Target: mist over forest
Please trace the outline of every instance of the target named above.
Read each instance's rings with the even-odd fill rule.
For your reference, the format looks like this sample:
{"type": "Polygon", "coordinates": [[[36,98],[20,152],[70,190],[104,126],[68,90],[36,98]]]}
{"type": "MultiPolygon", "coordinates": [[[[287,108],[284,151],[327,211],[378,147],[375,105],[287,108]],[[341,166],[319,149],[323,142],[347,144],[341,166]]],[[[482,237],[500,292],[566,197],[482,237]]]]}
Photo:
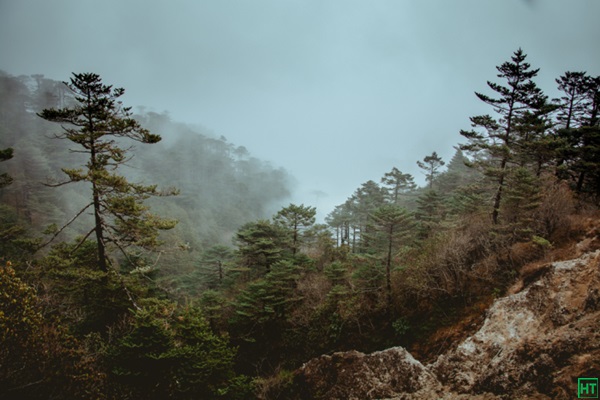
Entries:
{"type": "MultiPolygon", "coordinates": [[[[152,208],[159,214],[167,215],[178,220],[178,227],[167,233],[169,245],[165,250],[166,258],[177,252],[178,268],[172,273],[180,274],[188,271],[202,251],[215,244],[231,246],[234,233],[242,224],[261,218],[267,218],[289,200],[291,182],[286,172],[252,156],[243,146],[238,146],[199,128],[172,121],[166,113],[145,112],[134,116],[145,128],[162,136],[164,140],[152,146],[139,144],[132,150],[133,156],[121,172],[135,182],[156,184],[164,188],[174,187],[180,191],[177,197],[151,199],[152,208]]],[[[63,180],[64,174],[60,168],[85,164],[85,158],[73,151],[74,145],[53,137],[60,132],[60,127],[45,121],[36,115],[44,108],[69,106],[73,101],[62,82],[48,79],[41,75],[15,77],[0,71],[0,98],[2,106],[0,113],[0,148],[13,148],[16,156],[4,164],[7,173],[14,178],[14,184],[0,192],[0,201],[16,210],[18,216],[30,225],[33,230],[42,230],[49,224],[60,225],[71,218],[87,201],[88,187],[82,183],[57,189],[46,186],[63,180]]],[[[83,215],[81,221],[77,221],[64,232],[63,239],[74,239],[90,223],[91,215],[83,215]]]]}
{"type": "MultiPolygon", "coordinates": [[[[496,299],[509,293],[515,283],[545,274],[534,268],[578,254],[577,241],[598,231],[600,196],[600,77],[580,71],[566,71],[554,80],[560,97],[550,99],[535,81],[539,70],[528,63],[527,54],[520,48],[496,68],[497,73],[476,96],[489,113],[471,116],[457,136],[452,158],[444,160],[436,151],[416,156],[414,163],[426,179],[421,188],[404,165],[389,165],[388,172],[357,185],[344,202],[327,211],[325,223],[317,223],[315,206],[292,202],[293,178],[284,170],[252,156],[245,147],[202,129],[172,120],[167,113],[133,111],[120,101],[126,89],[114,87],[93,72],[75,72],[62,83],[40,75],[14,76],[0,71],[0,293],[3,297],[0,312],[0,398],[197,399],[326,399],[340,389],[306,376],[303,365],[312,360],[402,346],[430,362],[469,333],[496,299]]],[[[526,381],[523,390],[549,396],[556,392],[526,381]]],[[[491,383],[480,390],[494,396],[505,396],[505,387],[491,383]]],[[[524,379],[537,380],[547,366],[536,364],[524,379]]],[[[584,365],[582,374],[593,374],[600,370],[597,360],[584,365]]],[[[590,296],[589,309],[595,313],[599,302],[590,296]]],[[[332,377],[344,368],[333,364],[332,377]]]]}

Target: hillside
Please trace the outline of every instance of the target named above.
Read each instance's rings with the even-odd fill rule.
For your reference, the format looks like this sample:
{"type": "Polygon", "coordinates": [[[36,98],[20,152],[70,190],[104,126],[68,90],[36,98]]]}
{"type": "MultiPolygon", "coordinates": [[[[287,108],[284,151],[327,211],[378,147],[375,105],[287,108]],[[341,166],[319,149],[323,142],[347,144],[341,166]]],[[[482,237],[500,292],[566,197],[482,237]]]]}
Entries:
{"type": "MultiPolygon", "coordinates": [[[[451,348],[428,364],[421,363],[401,346],[369,354],[354,352],[336,353],[311,360],[298,369],[296,379],[299,388],[306,391],[301,398],[330,399],[379,399],[440,398],[449,399],[474,398],[487,399],[506,398],[571,399],[577,394],[577,379],[583,377],[598,377],[600,373],[600,241],[598,220],[594,219],[588,223],[589,228],[583,239],[570,249],[568,256],[573,257],[562,261],[548,261],[558,255],[569,258],[564,249],[548,254],[545,258],[523,266],[520,279],[508,290],[509,294],[496,300],[484,314],[485,318],[478,328],[464,340],[448,344],[451,348]]],[[[457,326],[465,329],[461,321],[457,326]]]]}
{"type": "Polygon", "coordinates": [[[119,100],[125,89],[114,88],[95,73],[74,73],[66,85],[43,78],[0,76],[0,93],[6,105],[0,112],[0,262],[0,397],[11,399],[232,399],[365,398],[570,396],[576,374],[597,374],[598,334],[598,206],[600,202],[600,78],[568,71],[556,81],[564,97],[550,100],[532,80],[539,71],[531,68],[521,48],[498,68],[500,83],[488,82],[490,94],[475,93],[496,114],[471,116],[471,129],[449,133],[461,138],[450,161],[433,151],[417,161],[427,185],[418,187],[413,176],[392,165],[382,176],[367,180],[326,216],[326,224],[316,223],[317,208],[303,204],[281,205],[288,192],[286,173],[250,156],[246,150],[196,128],[171,121],[167,115],[148,112],[135,114],[119,100]]]}
{"type": "MultiPolygon", "coordinates": [[[[121,173],[134,182],[157,184],[161,188],[175,188],[180,192],[177,197],[152,199],[151,206],[156,212],[179,221],[175,229],[164,233],[163,255],[168,261],[160,273],[166,286],[173,288],[192,271],[203,251],[216,244],[230,246],[235,231],[245,223],[269,216],[285,202],[290,194],[290,178],[284,170],[254,157],[242,146],[236,146],[223,137],[217,137],[201,127],[193,127],[174,121],[166,113],[144,112],[134,116],[147,129],[162,136],[161,142],[151,146],[139,144],[132,149],[135,153],[121,173]],[[167,268],[172,263],[177,263],[177,268],[167,268]]],[[[80,183],[54,188],[45,185],[63,181],[65,176],[61,169],[80,167],[86,162],[68,141],[54,138],[61,132],[60,126],[45,121],[36,115],[45,108],[69,106],[73,100],[63,83],[45,78],[41,75],[14,77],[0,71],[0,149],[13,148],[13,158],[2,164],[3,171],[13,178],[13,184],[0,190],[0,203],[13,209],[20,221],[36,232],[43,231],[50,224],[62,225],[78,212],[85,203],[88,187],[80,183]]],[[[66,230],[60,239],[71,239],[84,232],[91,218],[78,220],[66,230]]]]}

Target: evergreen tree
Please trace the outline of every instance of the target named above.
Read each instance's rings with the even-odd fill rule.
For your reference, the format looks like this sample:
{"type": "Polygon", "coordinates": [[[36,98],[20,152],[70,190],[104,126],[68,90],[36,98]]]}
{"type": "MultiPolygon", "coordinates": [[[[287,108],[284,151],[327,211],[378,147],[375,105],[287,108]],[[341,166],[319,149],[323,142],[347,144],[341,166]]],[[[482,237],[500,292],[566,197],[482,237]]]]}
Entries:
{"type": "Polygon", "coordinates": [[[136,311],[126,334],[116,340],[108,350],[107,360],[114,383],[115,398],[176,399],[220,398],[226,391],[230,382],[234,377],[233,366],[236,350],[229,346],[228,340],[213,333],[201,313],[195,308],[178,309],[167,303],[158,303],[136,311]],[[128,391],[130,396],[124,396],[128,391]]]}
{"type": "Polygon", "coordinates": [[[337,246],[341,246],[349,243],[350,233],[350,223],[351,217],[350,212],[346,206],[346,204],[340,204],[342,205],[335,206],[334,210],[326,216],[325,220],[329,226],[335,229],[336,241],[337,246]]]}
{"type": "Polygon", "coordinates": [[[416,188],[416,184],[414,183],[414,179],[411,174],[404,174],[394,166],[391,171],[387,173],[385,173],[380,182],[384,185],[387,192],[388,201],[393,204],[398,204],[400,199],[400,195],[411,191],[416,188]]]}
{"type": "Polygon", "coordinates": [[[569,71],[555,80],[558,85],[558,89],[564,94],[559,98],[552,100],[558,107],[557,119],[559,126],[565,129],[569,129],[575,125],[581,125],[588,99],[588,88],[590,81],[590,77],[584,72],[574,72],[569,71]]]}
{"type": "Polygon", "coordinates": [[[290,231],[292,236],[292,256],[296,256],[297,253],[302,242],[302,231],[312,226],[315,222],[316,208],[302,205],[291,204],[278,212],[273,218],[274,222],[284,227],[290,231]]]}
{"type": "Polygon", "coordinates": [[[528,167],[535,171],[535,175],[539,177],[544,169],[555,159],[555,153],[556,141],[554,136],[549,133],[554,124],[550,119],[550,114],[556,107],[549,104],[545,104],[533,112],[529,111],[525,111],[522,115],[515,117],[514,129],[516,138],[515,143],[514,163],[520,167],[528,167]]]}
{"type": "Polygon", "coordinates": [[[229,269],[233,258],[233,252],[230,247],[222,245],[215,245],[204,251],[199,262],[199,274],[203,283],[207,285],[210,288],[214,289],[222,286],[224,282],[225,276],[229,269]]]}
{"type": "Polygon", "coordinates": [[[424,157],[423,161],[417,161],[417,165],[422,169],[423,169],[426,176],[426,179],[429,183],[429,189],[433,189],[433,183],[436,177],[439,173],[440,168],[445,165],[445,163],[442,158],[438,156],[435,150],[431,155],[424,157]]]}
{"type": "Polygon", "coordinates": [[[149,213],[143,202],[148,197],[167,193],[160,193],[154,185],[147,186],[128,182],[124,177],[114,172],[128,160],[127,150],[118,146],[117,141],[123,138],[150,144],[160,141],[161,137],[146,130],[131,116],[130,108],[124,107],[118,99],[124,94],[124,89],[103,84],[99,75],[91,73],[74,74],[69,83],[64,82],[76,101],[76,106],[57,109],[53,108],[45,109],[38,115],[43,119],[61,124],[63,131],[57,138],[66,139],[80,147],[74,151],[86,154],[88,159],[85,168],[62,168],[68,179],[63,182],[50,185],[56,187],[75,182],[87,182],[91,185],[90,202],[79,213],[60,230],[55,235],[76,219],[91,207],[94,215],[94,227],[83,236],[82,244],[90,235],[95,234],[97,249],[97,265],[101,271],[107,271],[110,263],[109,258],[110,246],[114,245],[127,256],[126,248],[132,245],[147,249],[151,249],[157,246],[158,229],[171,229],[176,222],[161,219],[149,213]]]}
{"type": "Polygon", "coordinates": [[[587,193],[600,196],[600,167],[600,133],[598,113],[600,106],[600,77],[592,78],[583,73],[567,73],[558,81],[559,87],[566,95],[556,101],[561,109],[565,121],[563,129],[559,129],[557,133],[557,162],[558,168],[557,175],[562,178],[570,178],[576,190],[581,193],[587,193]],[[570,115],[568,112],[570,105],[573,110],[570,115]]]}
{"type": "Polygon", "coordinates": [[[347,201],[347,206],[352,217],[351,224],[353,231],[352,248],[355,253],[357,251],[362,252],[365,248],[364,237],[368,236],[369,225],[369,221],[374,211],[379,207],[385,204],[386,191],[373,181],[370,180],[360,186],[347,201]]]}
{"type": "Polygon", "coordinates": [[[499,224],[499,212],[508,168],[514,157],[516,144],[518,139],[515,127],[517,119],[527,111],[534,112],[541,109],[546,105],[546,97],[532,80],[538,73],[539,69],[530,69],[530,64],[525,62],[526,56],[520,48],[515,52],[510,61],[496,67],[499,73],[498,77],[506,80],[506,86],[488,81],[488,86],[500,96],[495,98],[476,92],[476,96],[485,103],[491,105],[500,118],[496,120],[488,115],[470,117],[473,128],[483,128],[484,132],[478,132],[474,130],[460,132],[468,141],[467,145],[462,145],[460,149],[474,152],[483,151],[487,153],[487,159],[481,164],[485,173],[496,181],[497,187],[493,202],[492,219],[494,224],[499,224]]]}
{"type": "Polygon", "coordinates": [[[535,232],[536,221],[535,221],[534,211],[540,206],[542,197],[538,178],[525,168],[515,168],[507,178],[507,188],[505,196],[505,200],[502,205],[502,210],[506,220],[506,229],[515,240],[525,240],[530,239],[535,232]]]}
{"type": "Polygon", "coordinates": [[[446,171],[440,174],[437,179],[438,190],[444,194],[448,194],[456,190],[460,187],[467,185],[476,179],[477,173],[473,168],[469,167],[470,162],[459,147],[455,147],[455,153],[448,163],[446,171]]]}
{"type": "Polygon", "coordinates": [[[280,226],[272,223],[267,220],[259,220],[259,221],[247,223],[241,227],[236,234],[234,240],[238,247],[238,253],[241,265],[260,276],[270,272],[271,266],[277,262],[289,257],[287,250],[289,248],[288,231],[280,226]]]}
{"type": "Polygon", "coordinates": [[[417,200],[418,207],[414,217],[419,221],[420,229],[420,235],[424,238],[428,237],[433,230],[437,228],[445,217],[445,212],[444,199],[437,190],[426,190],[417,200]]]}
{"type": "Polygon", "coordinates": [[[409,244],[415,225],[413,218],[407,210],[394,205],[385,205],[376,209],[372,215],[372,230],[369,235],[373,244],[384,257],[387,303],[389,308],[392,303],[391,274],[393,256],[400,246],[409,244]]]}

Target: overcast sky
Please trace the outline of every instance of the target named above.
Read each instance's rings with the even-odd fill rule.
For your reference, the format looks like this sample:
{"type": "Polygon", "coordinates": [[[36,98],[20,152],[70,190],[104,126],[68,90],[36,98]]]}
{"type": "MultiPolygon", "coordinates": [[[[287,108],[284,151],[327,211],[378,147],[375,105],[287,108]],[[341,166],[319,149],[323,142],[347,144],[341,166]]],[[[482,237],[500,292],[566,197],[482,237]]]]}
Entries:
{"type": "Polygon", "coordinates": [[[496,80],[495,66],[507,60],[521,46],[533,67],[541,69],[536,82],[551,96],[556,95],[554,79],[568,70],[600,75],[600,1],[594,0],[411,0],[268,0],[170,0],[0,0],[0,69],[14,75],[42,73],[50,79],[67,80],[72,72],[97,72],[106,83],[126,88],[125,104],[158,112],[168,111],[173,120],[198,124],[238,145],[244,145],[252,154],[288,171],[298,182],[292,201],[318,206],[321,218],[369,179],[377,181],[394,166],[424,182],[415,162],[436,150],[447,162],[461,138],[458,130],[469,128],[469,116],[493,112],[475,97],[473,91],[487,92],[486,80],[496,80]]]}

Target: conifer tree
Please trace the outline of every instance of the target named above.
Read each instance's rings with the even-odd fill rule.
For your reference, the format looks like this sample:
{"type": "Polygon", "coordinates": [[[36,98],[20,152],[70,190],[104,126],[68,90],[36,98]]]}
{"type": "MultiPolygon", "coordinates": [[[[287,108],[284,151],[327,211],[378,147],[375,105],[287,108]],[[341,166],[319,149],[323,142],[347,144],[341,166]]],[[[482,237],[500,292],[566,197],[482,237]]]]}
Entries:
{"type": "Polygon", "coordinates": [[[596,171],[600,170],[599,164],[600,144],[600,127],[598,115],[600,107],[600,77],[593,78],[583,73],[572,73],[568,72],[558,80],[559,89],[566,94],[556,101],[561,111],[558,117],[564,121],[563,128],[557,131],[557,175],[562,178],[572,178],[574,188],[580,193],[585,192],[600,196],[600,174],[596,171]]]}
{"type": "Polygon", "coordinates": [[[439,169],[446,164],[442,159],[442,158],[438,156],[435,150],[431,155],[424,157],[423,161],[417,161],[417,165],[422,169],[423,169],[426,176],[426,179],[429,183],[429,189],[433,189],[433,183],[436,177],[439,173],[439,169]]]}
{"type": "Polygon", "coordinates": [[[426,190],[417,200],[417,210],[415,214],[416,219],[419,221],[420,227],[420,233],[422,237],[428,237],[433,230],[440,224],[444,217],[445,210],[444,209],[444,199],[437,190],[426,190]]]}
{"type": "Polygon", "coordinates": [[[233,257],[233,253],[231,248],[223,245],[214,245],[203,252],[202,256],[199,262],[199,268],[198,272],[204,284],[213,289],[222,286],[231,261],[233,257]]]}
{"type": "Polygon", "coordinates": [[[477,171],[469,167],[470,161],[465,156],[463,152],[459,147],[455,147],[455,153],[448,163],[446,171],[442,173],[438,176],[438,180],[437,189],[444,194],[448,194],[463,186],[467,185],[476,179],[477,171]]]}
{"type": "Polygon", "coordinates": [[[350,229],[351,215],[346,203],[336,206],[333,211],[328,214],[325,220],[330,227],[335,228],[336,240],[336,244],[339,246],[343,245],[348,244],[350,236],[350,229]]]}
{"type": "Polygon", "coordinates": [[[292,255],[295,256],[298,251],[302,239],[301,236],[302,230],[311,227],[315,222],[316,211],[315,207],[291,204],[278,212],[273,218],[274,222],[284,227],[290,231],[292,235],[292,255]]]}
{"type": "Polygon", "coordinates": [[[393,205],[385,205],[376,209],[372,215],[372,231],[369,235],[371,240],[384,256],[386,283],[386,291],[388,306],[391,306],[392,300],[391,278],[392,260],[394,253],[398,250],[399,246],[408,244],[415,225],[413,218],[406,209],[393,205]]]}
{"type": "Polygon", "coordinates": [[[240,227],[233,241],[238,245],[238,252],[241,266],[245,267],[261,276],[271,271],[271,266],[277,262],[289,257],[287,250],[289,247],[288,232],[282,227],[267,220],[261,220],[248,223],[240,227]]]}
{"type": "Polygon", "coordinates": [[[589,81],[590,77],[584,72],[574,72],[568,71],[555,80],[558,85],[558,89],[563,93],[561,97],[553,100],[558,107],[557,119],[559,126],[565,129],[569,129],[575,125],[579,125],[582,121],[583,116],[586,107],[589,81]]]}
{"type": "Polygon", "coordinates": [[[353,238],[353,251],[357,250],[357,244],[360,251],[364,250],[364,242],[363,237],[368,236],[369,225],[369,221],[374,211],[379,207],[385,204],[385,190],[379,186],[376,182],[370,180],[361,185],[348,200],[348,204],[352,215],[352,226],[354,227],[353,238]]]}
{"type": "Polygon", "coordinates": [[[540,206],[542,198],[539,179],[526,168],[515,168],[507,178],[508,183],[504,203],[503,201],[502,208],[507,224],[506,228],[515,240],[530,239],[532,235],[536,233],[534,229],[535,223],[534,211],[540,206]]]}
{"type": "Polygon", "coordinates": [[[126,178],[116,173],[117,169],[128,161],[127,149],[120,147],[121,140],[126,139],[151,144],[159,142],[161,137],[146,130],[133,118],[129,107],[124,107],[118,99],[125,93],[124,89],[103,84],[99,75],[92,73],[74,74],[69,83],[64,83],[77,102],[73,107],[45,109],[38,115],[45,120],[61,124],[63,132],[55,137],[68,140],[78,147],[72,151],[85,154],[88,160],[84,168],[63,168],[63,172],[67,175],[67,181],[49,185],[55,187],[77,182],[87,182],[90,187],[90,202],[65,225],[55,233],[54,237],[68,225],[91,208],[94,218],[93,228],[84,234],[81,244],[94,233],[97,247],[97,261],[100,271],[107,271],[110,263],[109,254],[113,246],[119,249],[127,256],[127,248],[131,245],[150,250],[158,245],[158,230],[172,228],[176,222],[162,219],[149,213],[143,201],[149,197],[164,194],[174,194],[175,191],[160,193],[155,185],[148,186],[129,182],[126,178]]]}
{"type": "Polygon", "coordinates": [[[476,153],[484,150],[487,157],[479,164],[487,175],[493,178],[497,186],[493,201],[492,220],[494,224],[499,224],[499,212],[508,168],[513,160],[518,140],[516,125],[517,119],[527,111],[534,112],[546,106],[546,97],[532,80],[537,74],[540,69],[531,69],[529,63],[525,62],[526,56],[520,48],[511,56],[511,60],[496,67],[499,73],[497,76],[506,80],[506,86],[488,81],[488,87],[498,94],[499,98],[494,98],[481,93],[475,93],[480,100],[491,106],[499,116],[498,121],[489,115],[470,117],[472,127],[485,130],[481,132],[473,130],[460,132],[468,141],[467,145],[462,145],[460,149],[476,153]]]}
{"type": "Polygon", "coordinates": [[[391,171],[384,174],[381,180],[381,184],[385,185],[385,189],[388,193],[389,202],[393,204],[398,204],[400,195],[413,190],[417,188],[412,175],[403,173],[394,166],[391,171]]]}

